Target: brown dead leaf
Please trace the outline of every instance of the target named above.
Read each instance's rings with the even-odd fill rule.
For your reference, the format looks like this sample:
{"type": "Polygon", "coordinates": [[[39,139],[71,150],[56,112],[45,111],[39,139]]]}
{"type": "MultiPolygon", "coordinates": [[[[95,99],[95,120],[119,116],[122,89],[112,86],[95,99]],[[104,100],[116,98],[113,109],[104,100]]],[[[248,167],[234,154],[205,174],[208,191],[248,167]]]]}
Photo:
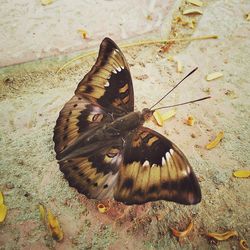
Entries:
{"type": "Polygon", "coordinates": [[[39,204],[39,208],[40,216],[41,219],[48,228],[49,229],[52,236],[54,240],[58,241],[58,242],[62,240],[64,235],[61,227],[58,220],[49,209],[46,208],[43,204],[39,204]]]}
{"type": "Polygon", "coordinates": [[[229,239],[229,238],[234,236],[238,236],[238,233],[236,231],[232,230],[233,231],[228,231],[224,233],[208,233],[207,236],[211,238],[215,239],[219,241],[223,241],[229,239]]]}
{"type": "Polygon", "coordinates": [[[187,236],[191,231],[192,230],[194,225],[193,221],[191,221],[187,228],[185,228],[187,229],[183,231],[179,231],[175,229],[170,227],[170,228],[172,231],[173,235],[179,238],[183,238],[187,236]]]}
{"type": "Polygon", "coordinates": [[[240,248],[243,250],[249,250],[249,248],[247,244],[246,240],[240,240],[240,248]]]}
{"type": "Polygon", "coordinates": [[[51,232],[53,239],[57,241],[61,241],[63,238],[63,232],[60,226],[58,219],[53,215],[51,211],[47,209],[47,214],[48,226],[51,232]]]}

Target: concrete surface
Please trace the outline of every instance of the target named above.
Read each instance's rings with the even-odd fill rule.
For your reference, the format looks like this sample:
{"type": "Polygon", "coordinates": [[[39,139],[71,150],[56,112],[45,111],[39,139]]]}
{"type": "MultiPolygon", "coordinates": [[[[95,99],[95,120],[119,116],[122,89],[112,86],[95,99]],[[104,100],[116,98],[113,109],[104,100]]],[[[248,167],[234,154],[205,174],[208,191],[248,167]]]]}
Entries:
{"type": "MultiPolygon", "coordinates": [[[[15,1],[5,0],[1,1],[0,16],[0,67],[34,60],[81,50],[97,46],[100,40],[107,36],[113,37],[117,41],[127,39],[147,33],[160,30],[167,16],[171,16],[171,14],[177,1],[144,0],[139,3],[135,0],[122,1],[122,0],[111,1],[107,0],[84,1],[76,0],[72,1],[62,0],[55,0],[49,5],[43,6],[39,0],[31,1],[25,0],[15,1]],[[77,29],[83,29],[87,31],[87,39],[83,40],[81,35],[77,29]],[[149,14],[152,20],[146,19],[149,14]]],[[[163,27],[166,31],[162,33],[166,35],[167,27],[163,27]]]]}

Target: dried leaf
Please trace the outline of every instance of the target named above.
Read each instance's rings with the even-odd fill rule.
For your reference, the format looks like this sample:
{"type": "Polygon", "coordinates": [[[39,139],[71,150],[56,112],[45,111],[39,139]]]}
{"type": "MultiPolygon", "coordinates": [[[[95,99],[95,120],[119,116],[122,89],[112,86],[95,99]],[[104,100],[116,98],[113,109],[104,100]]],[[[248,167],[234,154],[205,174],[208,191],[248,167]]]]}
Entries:
{"type": "Polygon", "coordinates": [[[41,4],[44,6],[48,5],[54,2],[52,1],[54,0],[41,0],[41,4]]]}
{"type": "Polygon", "coordinates": [[[195,8],[190,8],[183,11],[184,16],[185,15],[194,14],[203,14],[202,10],[195,8]]]}
{"type": "Polygon", "coordinates": [[[167,56],[167,60],[173,62],[174,60],[173,56],[169,55],[167,56]]]}
{"type": "Polygon", "coordinates": [[[197,0],[187,0],[187,2],[200,7],[204,4],[200,1],[198,0],[197,0]]]}
{"type": "Polygon", "coordinates": [[[243,250],[249,250],[246,240],[240,240],[240,248],[243,250]]]}
{"type": "Polygon", "coordinates": [[[0,205],[4,203],[4,199],[3,194],[0,190],[0,205]]]}
{"type": "Polygon", "coordinates": [[[250,21],[250,13],[247,13],[245,16],[245,17],[247,21],[250,21]]]}
{"type": "Polygon", "coordinates": [[[177,60],[177,72],[179,73],[183,72],[183,66],[181,62],[182,61],[177,60]]]}
{"type": "Polygon", "coordinates": [[[87,37],[87,31],[83,29],[78,29],[77,31],[81,33],[83,39],[86,39],[87,37]]]}
{"type": "Polygon", "coordinates": [[[196,25],[196,21],[194,20],[190,20],[190,22],[188,22],[188,27],[192,29],[194,29],[196,25]]]}
{"type": "Polygon", "coordinates": [[[166,120],[171,118],[171,117],[175,116],[176,112],[176,110],[172,109],[174,110],[171,110],[163,114],[162,114],[158,111],[156,110],[153,114],[154,117],[156,121],[159,126],[163,126],[164,121],[166,121],[166,120]]]}
{"type": "Polygon", "coordinates": [[[45,209],[47,208],[42,204],[39,204],[39,208],[40,216],[41,219],[44,223],[49,229],[54,240],[59,241],[61,241],[63,238],[63,232],[57,219],[49,209],[45,209]]]}
{"type": "Polygon", "coordinates": [[[193,116],[188,116],[187,121],[186,119],[186,124],[190,126],[193,126],[195,122],[195,120],[193,116]]]}
{"type": "Polygon", "coordinates": [[[57,219],[48,208],[47,210],[47,214],[48,226],[51,232],[53,239],[57,241],[61,241],[63,238],[63,232],[57,219]]]}
{"type": "Polygon", "coordinates": [[[211,149],[217,146],[220,141],[222,140],[224,136],[224,132],[222,131],[220,132],[219,133],[214,140],[210,142],[210,143],[206,145],[206,149],[211,149]]]}
{"type": "Polygon", "coordinates": [[[105,205],[101,203],[97,205],[98,211],[101,213],[105,213],[111,208],[109,206],[105,206],[105,205]]]}
{"type": "Polygon", "coordinates": [[[40,219],[44,222],[46,222],[45,213],[46,215],[46,209],[44,205],[43,204],[39,204],[40,219]]]}
{"type": "Polygon", "coordinates": [[[206,80],[209,81],[211,81],[219,78],[223,76],[223,73],[221,72],[213,72],[215,73],[211,73],[206,76],[206,80]]]}
{"type": "Polygon", "coordinates": [[[5,204],[0,204],[0,223],[1,223],[5,220],[7,213],[7,206],[3,205],[5,204]]]}
{"type": "Polygon", "coordinates": [[[182,231],[179,231],[173,228],[169,228],[172,230],[173,235],[179,238],[182,238],[187,236],[193,228],[194,224],[192,221],[191,221],[186,230],[182,231]]]}
{"type": "Polygon", "coordinates": [[[146,17],[147,20],[152,21],[153,19],[152,15],[148,14],[146,17]]]}
{"type": "Polygon", "coordinates": [[[246,178],[250,177],[250,170],[238,170],[233,173],[233,174],[235,177],[242,178],[246,178]]]}
{"type": "Polygon", "coordinates": [[[161,115],[159,111],[156,110],[153,114],[154,117],[156,121],[159,126],[163,126],[163,120],[161,115]]]}
{"type": "Polygon", "coordinates": [[[162,120],[165,121],[176,115],[176,111],[177,110],[174,109],[170,110],[167,112],[163,114],[162,115],[162,120]]]}
{"type": "Polygon", "coordinates": [[[208,233],[207,236],[211,238],[213,238],[217,240],[221,241],[229,239],[229,238],[234,236],[238,236],[238,233],[237,232],[232,230],[233,231],[228,231],[224,233],[208,233]]]}

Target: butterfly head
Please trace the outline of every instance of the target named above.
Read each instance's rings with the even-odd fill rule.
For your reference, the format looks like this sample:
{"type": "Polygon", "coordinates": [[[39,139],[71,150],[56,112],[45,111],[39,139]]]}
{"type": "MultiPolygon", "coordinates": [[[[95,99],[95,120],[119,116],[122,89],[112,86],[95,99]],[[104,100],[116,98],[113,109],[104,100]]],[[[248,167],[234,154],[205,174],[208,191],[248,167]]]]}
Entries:
{"type": "Polygon", "coordinates": [[[147,108],[144,108],[142,111],[142,116],[144,121],[145,121],[149,120],[152,116],[154,111],[151,110],[147,108]]]}

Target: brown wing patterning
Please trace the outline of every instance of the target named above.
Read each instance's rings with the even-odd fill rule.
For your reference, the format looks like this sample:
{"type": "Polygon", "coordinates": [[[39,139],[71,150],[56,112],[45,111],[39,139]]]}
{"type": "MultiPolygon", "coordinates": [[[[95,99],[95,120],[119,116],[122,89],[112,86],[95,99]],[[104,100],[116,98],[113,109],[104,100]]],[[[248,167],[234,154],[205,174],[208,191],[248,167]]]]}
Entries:
{"type": "Polygon", "coordinates": [[[60,166],[60,170],[64,173],[65,177],[69,182],[70,186],[74,187],[81,193],[85,195],[89,198],[96,199],[109,199],[113,198],[113,187],[116,185],[119,166],[122,160],[121,150],[120,150],[119,146],[117,147],[108,146],[103,148],[98,151],[93,153],[87,157],[80,157],[62,161],[59,162],[60,166]]]}
{"type": "Polygon", "coordinates": [[[99,54],[96,62],[88,74],[86,74],[82,81],[79,84],[75,92],[76,96],[82,96],[94,103],[96,103],[115,113],[126,113],[130,112],[134,110],[134,98],[132,81],[128,65],[124,56],[121,51],[115,43],[109,38],[105,38],[102,42],[100,46],[99,54]]]}
{"type": "Polygon", "coordinates": [[[141,204],[149,201],[164,200],[172,201],[184,204],[195,204],[201,201],[201,191],[195,175],[187,159],[178,147],[162,135],[148,128],[139,127],[133,131],[134,127],[141,126],[140,122],[134,126],[128,126],[127,130],[120,128],[125,124],[133,125],[134,118],[129,120],[134,109],[134,97],[131,76],[127,62],[118,46],[110,38],[105,38],[101,43],[97,61],[79,84],[73,97],[67,102],[59,114],[54,131],[55,149],[61,170],[71,186],[75,188],[89,198],[98,199],[109,199],[113,198],[126,204],[141,204]],[[109,134],[109,129],[116,132],[115,137],[113,132],[109,134]]]}
{"type": "Polygon", "coordinates": [[[166,138],[151,129],[141,127],[131,138],[131,141],[126,146],[124,154],[124,160],[119,173],[118,181],[115,192],[115,199],[123,202],[127,204],[141,204],[148,201],[163,200],[167,200],[177,202],[183,204],[195,204],[201,201],[201,192],[198,182],[188,161],[179,148],[166,138]]]}
{"type": "Polygon", "coordinates": [[[65,105],[63,109],[62,109],[58,118],[56,124],[54,131],[54,137],[53,139],[55,143],[55,150],[57,154],[71,145],[76,141],[81,134],[94,127],[98,125],[102,122],[102,123],[111,121],[111,117],[105,113],[103,109],[97,106],[92,104],[87,100],[81,97],[73,96],[65,105]]]}

